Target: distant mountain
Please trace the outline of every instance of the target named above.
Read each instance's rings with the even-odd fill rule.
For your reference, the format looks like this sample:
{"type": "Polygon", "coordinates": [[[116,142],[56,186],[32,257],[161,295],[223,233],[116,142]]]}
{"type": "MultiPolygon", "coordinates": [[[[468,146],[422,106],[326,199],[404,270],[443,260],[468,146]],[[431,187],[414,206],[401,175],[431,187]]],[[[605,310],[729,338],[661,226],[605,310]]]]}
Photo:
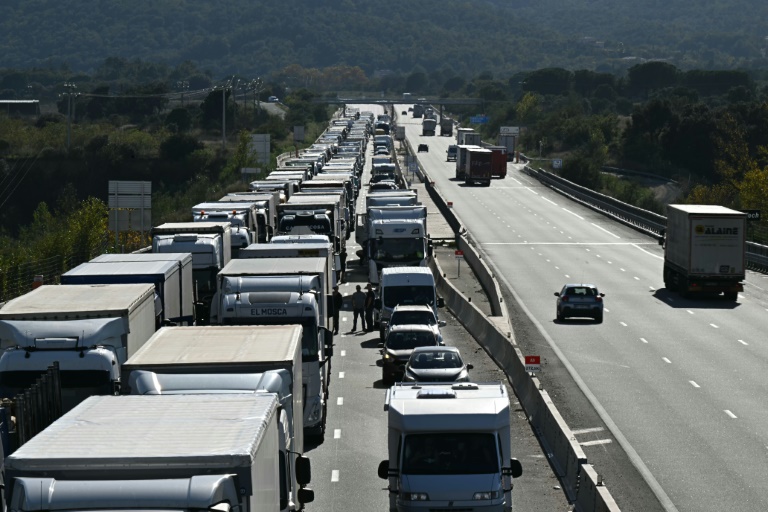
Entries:
{"type": "Polygon", "coordinates": [[[369,0],[261,0],[136,0],[3,0],[0,21],[0,68],[67,67],[74,72],[95,70],[108,57],[134,58],[173,65],[190,60],[219,77],[233,72],[252,76],[265,75],[294,63],[306,68],[345,65],[359,66],[370,76],[376,69],[407,73],[417,69],[470,75],[490,71],[495,76],[508,76],[516,71],[555,66],[609,71],[625,68],[639,58],[665,58],[680,68],[701,67],[728,68],[766,66],[762,53],[768,36],[768,3],[763,0],[637,0],[631,3],[614,0],[390,0],[382,3],[369,0]]]}

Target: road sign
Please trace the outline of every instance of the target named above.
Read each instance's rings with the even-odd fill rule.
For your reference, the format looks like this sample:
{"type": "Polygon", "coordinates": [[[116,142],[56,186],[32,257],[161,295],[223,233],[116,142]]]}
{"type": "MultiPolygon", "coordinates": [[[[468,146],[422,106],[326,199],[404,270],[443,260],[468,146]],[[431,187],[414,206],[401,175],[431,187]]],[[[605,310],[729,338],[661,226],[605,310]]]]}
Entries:
{"type": "Polygon", "coordinates": [[[750,221],[757,221],[761,220],[761,210],[757,210],[751,209],[753,210],[739,210],[742,212],[746,214],[747,216],[747,220],[750,221]]]}
{"type": "Polygon", "coordinates": [[[563,164],[563,160],[561,159],[553,159],[552,162],[552,167],[555,169],[561,169],[563,164]]]}
{"type": "Polygon", "coordinates": [[[519,135],[520,129],[519,127],[505,126],[501,126],[499,130],[500,135],[519,135]]]}
{"type": "Polygon", "coordinates": [[[453,207],[453,203],[450,201],[449,200],[446,204],[448,205],[446,206],[450,208],[453,207]]]}
{"type": "Polygon", "coordinates": [[[462,250],[455,250],[455,257],[458,261],[459,260],[463,259],[464,255],[462,250]]]}
{"type": "Polygon", "coordinates": [[[476,116],[471,116],[470,119],[470,123],[475,124],[484,124],[489,122],[489,120],[488,116],[483,115],[480,115],[476,116]]]}
{"type": "Polygon", "coordinates": [[[525,371],[527,372],[536,373],[540,371],[540,356],[525,356],[525,371]]]}

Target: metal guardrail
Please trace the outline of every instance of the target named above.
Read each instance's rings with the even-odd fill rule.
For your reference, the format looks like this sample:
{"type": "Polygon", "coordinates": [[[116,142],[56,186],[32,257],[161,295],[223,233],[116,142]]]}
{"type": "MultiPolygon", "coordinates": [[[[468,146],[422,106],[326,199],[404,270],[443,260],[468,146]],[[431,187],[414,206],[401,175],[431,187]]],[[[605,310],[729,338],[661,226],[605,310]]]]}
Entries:
{"type": "MultiPolygon", "coordinates": [[[[611,197],[574,183],[544,169],[536,169],[525,165],[524,172],[557,191],[611,218],[660,240],[663,238],[662,233],[666,226],[666,217],[661,215],[620,201],[611,197]]],[[[768,272],[768,246],[749,241],[746,242],[746,249],[747,267],[752,270],[764,273],[768,272]]]]}

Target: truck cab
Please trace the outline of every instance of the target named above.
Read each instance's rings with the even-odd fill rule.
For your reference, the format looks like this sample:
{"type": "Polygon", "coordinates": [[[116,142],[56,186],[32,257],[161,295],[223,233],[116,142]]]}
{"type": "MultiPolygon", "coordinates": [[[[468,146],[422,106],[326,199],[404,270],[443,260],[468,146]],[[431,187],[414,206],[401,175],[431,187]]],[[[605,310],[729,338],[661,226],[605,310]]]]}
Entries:
{"type": "Polygon", "coordinates": [[[394,386],[387,391],[384,407],[388,414],[388,460],[381,461],[378,471],[379,477],[389,481],[390,511],[445,510],[487,511],[508,512],[512,510],[512,479],[522,475],[522,465],[511,456],[509,409],[509,398],[503,384],[478,384],[470,383],[440,384],[420,383],[416,385],[403,384],[394,386]]]}

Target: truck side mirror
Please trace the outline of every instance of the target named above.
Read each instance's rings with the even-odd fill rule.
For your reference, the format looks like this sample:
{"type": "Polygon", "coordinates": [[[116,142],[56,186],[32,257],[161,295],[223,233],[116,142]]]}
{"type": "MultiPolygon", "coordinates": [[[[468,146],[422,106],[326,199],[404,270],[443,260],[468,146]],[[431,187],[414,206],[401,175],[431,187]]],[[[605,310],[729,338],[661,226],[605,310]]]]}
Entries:
{"type": "Polygon", "coordinates": [[[384,479],[388,479],[389,477],[389,462],[388,460],[385,460],[381,461],[378,467],[378,474],[379,478],[384,479]]]}
{"type": "Polygon", "coordinates": [[[382,303],[381,299],[375,299],[374,302],[374,307],[377,309],[381,309],[382,307],[382,303]]]}
{"type": "Polygon", "coordinates": [[[302,488],[297,490],[297,499],[301,504],[310,503],[314,501],[314,490],[302,488]]]}
{"type": "Polygon", "coordinates": [[[466,366],[467,370],[470,370],[474,368],[473,364],[469,363],[468,362],[466,366]]]}
{"type": "Polygon", "coordinates": [[[446,321],[442,320],[439,320],[438,322],[438,326],[441,327],[445,327],[447,325],[446,321]]]}
{"type": "Polygon", "coordinates": [[[306,485],[310,483],[311,479],[311,466],[310,459],[303,455],[299,455],[295,461],[295,468],[296,480],[299,485],[306,485]]]}
{"type": "Polygon", "coordinates": [[[512,476],[512,478],[517,478],[521,476],[523,472],[523,469],[521,464],[517,459],[513,458],[510,461],[510,467],[502,469],[503,474],[512,476]]]}

